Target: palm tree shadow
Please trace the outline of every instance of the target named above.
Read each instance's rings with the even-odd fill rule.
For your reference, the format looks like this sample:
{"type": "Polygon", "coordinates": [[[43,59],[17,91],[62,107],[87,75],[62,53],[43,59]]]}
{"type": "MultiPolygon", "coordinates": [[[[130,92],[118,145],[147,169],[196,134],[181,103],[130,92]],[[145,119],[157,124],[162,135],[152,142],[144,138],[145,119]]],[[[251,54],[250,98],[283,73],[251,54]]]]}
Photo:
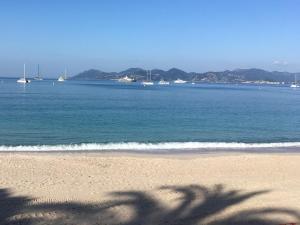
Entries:
{"type": "Polygon", "coordinates": [[[98,224],[147,225],[160,225],[164,224],[181,225],[203,224],[212,225],[277,225],[287,222],[280,219],[273,219],[282,216],[288,216],[295,221],[300,221],[300,214],[296,210],[284,208],[258,208],[234,211],[233,213],[220,217],[220,214],[232,207],[239,207],[240,204],[252,198],[268,193],[269,191],[244,192],[237,190],[227,190],[223,185],[219,184],[210,188],[199,185],[177,186],[166,186],[158,188],[161,191],[167,191],[179,196],[175,207],[170,205],[149,193],[141,191],[114,192],[110,194],[111,200],[94,204],[88,203],[84,204],[77,202],[60,203],[56,202],[45,203],[27,204],[31,199],[24,197],[14,197],[10,195],[8,191],[4,189],[0,189],[0,224],[98,224]],[[125,218],[115,210],[120,208],[130,210],[132,215],[128,218],[125,218]],[[18,217],[15,215],[24,215],[18,217]]]}
{"type": "MultiPolygon", "coordinates": [[[[0,189],[0,225],[5,224],[9,224],[8,219],[10,218],[17,217],[22,209],[26,207],[27,204],[33,200],[33,199],[23,196],[13,196],[10,191],[9,189],[0,189]]],[[[30,221],[26,218],[17,218],[19,224],[30,224],[30,221]]]]}

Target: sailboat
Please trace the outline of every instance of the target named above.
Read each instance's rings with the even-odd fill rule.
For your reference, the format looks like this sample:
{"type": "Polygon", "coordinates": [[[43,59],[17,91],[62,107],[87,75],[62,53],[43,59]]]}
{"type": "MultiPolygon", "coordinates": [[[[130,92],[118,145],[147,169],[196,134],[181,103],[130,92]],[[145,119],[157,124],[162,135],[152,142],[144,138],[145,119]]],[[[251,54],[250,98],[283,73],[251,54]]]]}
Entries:
{"type": "Polygon", "coordinates": [[[67,74],[66,76],[67,73],[65,68],[65,71],[63,75],[59,76],[58,81],[59,82],[64,82],[67,78],[67,74]]]}
{"type": "Polygon", "coordinates": [[[26,66],[24,63],[23,77],[17,80],[18,83],[23,83],[24,84],[32,82],[31,81],[27,79],[26,78],[26,66]]]}
{"type": "Polygon", "coordinates": [[[300,87],[297,83],[296,75],[295,73],[294,80],[294,84],[290,84],[292,85],[289,87],[294,88],[299,88],[300,87]]]}
{"type": "Polygon", "coordinates": [[[147,80],[142,82],[142,85],[145,86],[149,86],[154,84],[151,80],[151,69],[149,72],[149,81],[148,78],[148,71],[146,71],[147,73],[146,77],[147,75],[147,80]]]}
{"type": "Polygon", "coordinates": [[[44,79],[40,76],[39,69],[39,63],[38,65],[38,72],[36,77],[34,77],[34,80],[39,80],[39,81],[44,79]]]}

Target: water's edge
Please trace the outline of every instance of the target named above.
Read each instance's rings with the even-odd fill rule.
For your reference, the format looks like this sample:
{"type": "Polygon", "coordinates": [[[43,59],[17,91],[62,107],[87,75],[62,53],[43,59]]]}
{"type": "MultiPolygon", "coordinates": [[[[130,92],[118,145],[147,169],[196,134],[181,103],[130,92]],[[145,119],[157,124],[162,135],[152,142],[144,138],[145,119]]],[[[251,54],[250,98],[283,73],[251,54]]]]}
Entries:
{"type": "Polygon", "coordinates": [[[126,142],[128,143],[87,143],[81,144],[59,145],[22,145],[14,146],[0,145],[0,152],[79,152],[119,152],[164,153],[171,153],[208,152],[225,152],[230,151],[253,152],[300,152],[300,142],[291,142],[269,143],[240,143],[234,142],[230,143],[224,142],[175,142],[153,143],[126,142]]]}

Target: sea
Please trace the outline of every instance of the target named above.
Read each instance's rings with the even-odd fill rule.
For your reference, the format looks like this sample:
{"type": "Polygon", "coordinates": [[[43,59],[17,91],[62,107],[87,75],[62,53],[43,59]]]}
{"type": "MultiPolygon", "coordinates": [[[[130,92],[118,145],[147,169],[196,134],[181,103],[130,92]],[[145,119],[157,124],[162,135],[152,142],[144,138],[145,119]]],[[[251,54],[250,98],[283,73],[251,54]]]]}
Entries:
{"type": "Polygon", "coordinates": [[[0,78],[0,151],[158,151],[172,151],[176,152],[236,149],[242,150],[257,149],[273,149],[292,148],[297,150],[300,146],[300,88],[295,89],[282,85],[246,84],[194,84],[190,83],[182,84],[143,86],[139,83],[120,83],[116,81],[82,81],[68,80],[64,82],[53,80],[33,81],[25,85],[17,83],[16,79],[0,78]]]}

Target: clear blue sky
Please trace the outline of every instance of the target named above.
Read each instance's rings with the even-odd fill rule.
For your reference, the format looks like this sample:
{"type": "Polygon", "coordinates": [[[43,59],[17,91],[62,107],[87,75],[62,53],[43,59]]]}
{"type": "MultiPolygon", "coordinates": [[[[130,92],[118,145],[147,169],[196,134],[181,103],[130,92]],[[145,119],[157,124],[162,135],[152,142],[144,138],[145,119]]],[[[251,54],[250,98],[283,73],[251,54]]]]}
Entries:
{"type": "Polygon", "coordinates": [[[129,67],[158,68],[167,69],[175,67],[188,71],[201,72],[211,70],[217,71],[228,69],[257,67],[269,70],[292,71],[300,71],[300,0],[285,0],[279,1],[273,0],[229,1],[209,0],[205,1],[195,0],[118,0],[81,1],[77,0],[69,1],[48,0],[41,1],[5,0],[0,2],[0,76],[18,76],[22,73],[23,63],[27,62],[28,72],[32,74],[36,69],[36,64],[40,64],[42,72],[49,77],[55,77],[67,67],[71,74],[92,68],[108,71],[120,71],[129,67]]]}

